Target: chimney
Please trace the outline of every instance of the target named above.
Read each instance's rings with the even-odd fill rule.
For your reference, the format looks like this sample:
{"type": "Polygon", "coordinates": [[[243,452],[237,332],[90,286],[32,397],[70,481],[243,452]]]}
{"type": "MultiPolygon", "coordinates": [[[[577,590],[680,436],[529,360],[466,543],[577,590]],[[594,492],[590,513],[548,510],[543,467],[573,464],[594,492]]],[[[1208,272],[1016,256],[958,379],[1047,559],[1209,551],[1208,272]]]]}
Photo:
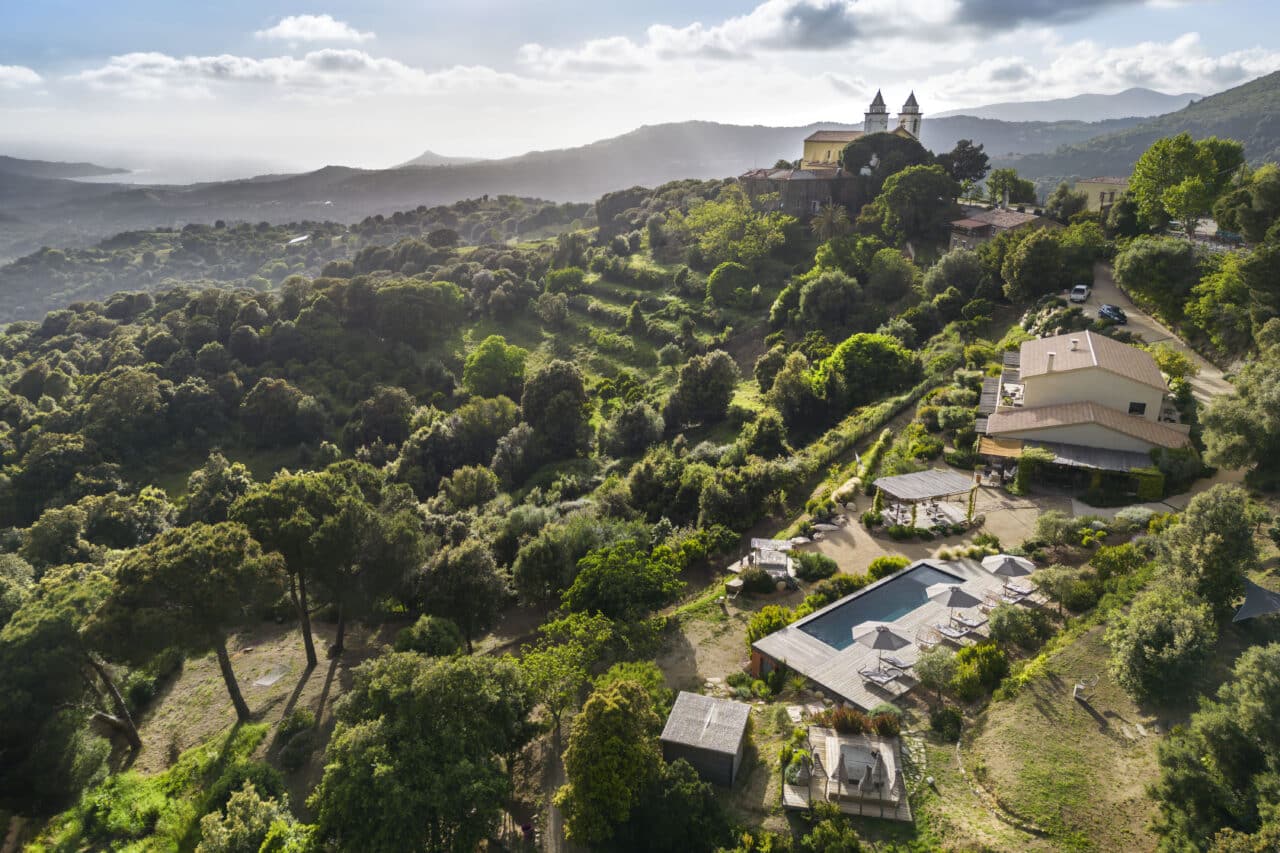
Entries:
{"type": "Polygon", "coordinates": [[[1000,205],[1002,209],[1009,209],[1010,194],[1009,189],[1006,185],[1003,192],[1003,196],[1001,205],[1000,205]]]}
{"type": "Polygon", "coordinates": [[[1070,351],[1078,351],[1079,345],[1079,338],[1070,338],[1070,351]]]}
{"type": "Polygon", "coordinates": [[[1056,353],[1051,351],[1047,353],[1047,363],[1046,372],[1052,372],[1054,368],[1054,362],[1056,353]]]}

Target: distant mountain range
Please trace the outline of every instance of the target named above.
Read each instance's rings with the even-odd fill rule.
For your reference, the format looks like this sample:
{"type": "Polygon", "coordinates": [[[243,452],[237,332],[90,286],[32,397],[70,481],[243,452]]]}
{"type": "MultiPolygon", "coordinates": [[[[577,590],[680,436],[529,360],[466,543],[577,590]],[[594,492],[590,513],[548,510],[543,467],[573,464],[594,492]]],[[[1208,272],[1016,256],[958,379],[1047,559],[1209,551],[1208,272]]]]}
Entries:
{"type": "Polygon", "coordinates": [[[117,168],[100,166],[92,163],[73,163],[30,160],[0,155],[0,180],[10,175],[34,178],[61,179],[70,179],[124,174],[127,170],[117,168]]]}
{"type": "Polygon", "coordinates": [[[430,167],[464,165],[483,161],[486,158],[470,157],[457,157],[438,154],[429,150],[416,157],[394,168],[419,167],[430,167]]]}
{"type": "MultiPolygon", "coordinates": [[[[82,245],[121,230],[214,221],[355,221],[372,214],[452,203],[462,198],[507,194],[561,201],[591,201],[610,191],[635,185],[654,186],[674,179],[727,177],[800,155],[803,138],[818,128],[858,128],[859,124],[817,123],[800,127],[741,126],[692,121],[646,126],[620,136],[568,149],[533,152],[505,159],[477,160],[426,153],[398,169],[370,170],[333,166],[303,174],[265,175],[250,179],[181,186],[153,186],[74,181],[66,178],[105,167],[0,158],[0,259],[21,255],[43,245],[82,245]]],[[[924,119],[922,143],[935,152],[946,151],[963,137],[984,145],[996,165],[1011,165],[1046,184],[1059,177],[1127,173],[1139,154],[1157,137],[1187,130],[1198,136],[1214,134],[1242,139],[1251,162],[1280,158],[1280,72],[1196,102],[1176,112],[1153,119],[1130,117],[1098,121],[1007,121],[963,115],[924,119]]]]}
{"type": "Polygon", "coordinates": [[[1113,94],[1083,94],[1071,97],[1048,100],[998,103],[937,113],[936,118],[962,115],[1012,122],[1054,122],[1073,121],[1096,122],[1114,119],[1157,116],[1179,110],[1203,96],[1190,93],[1172,95],[1141,87],[1135,87],[1113,94]]]}
{"type": "Polygon", "coordinates": [[[1139,122],[1129,127],[1064,146],[1049,152],[1031,153],[1002,160],[1001,164],[1016,167],[1021,175],[1047,182],[1060,178],[1128,174],[1140,155],[1157,139],[1186,131],[1198,138],[1213,136],[1232,138],[1244,142],[1246,159],[1252,164],[1280,161],[1280,72],[1275,72],[1242,85],[1205,98],[1175,112],[1139,122]]]}

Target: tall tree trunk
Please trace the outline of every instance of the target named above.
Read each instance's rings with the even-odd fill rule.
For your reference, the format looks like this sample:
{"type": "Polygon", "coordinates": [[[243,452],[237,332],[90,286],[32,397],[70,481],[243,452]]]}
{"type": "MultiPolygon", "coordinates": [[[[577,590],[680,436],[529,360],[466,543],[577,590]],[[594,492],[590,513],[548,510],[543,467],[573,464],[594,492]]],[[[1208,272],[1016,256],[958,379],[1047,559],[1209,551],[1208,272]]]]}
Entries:
{"type": "Polygon", "coordinates": [[[344,640],[346,620],[346,611],[343,603],[340,600],[337,605],[337,621],[335,641],[331,646],[328,653],[328,658],[334,658],[340,656],[344,650],[344,640]]]}
{"type": "Polygon", "coordinates": [[[248,721],[250,717],[250,710],[242,695],[227,651],[225,638],[219,638],[215,650],[222,675],[231,699],[236,710],[239,721],[244,722],[248,721]]]}
{"type": "Polygon", "coordinates": [[[137,751],[142,748],[142,743],[135,723],[122,696],[110,675],[103,664],[91,655],[87,655],[88,663],[97,675],[107,692],[115,711],[115,717],[121,725],[119,727],[129,743],[132,750],[137,751]]]}
{"type": "Polygon", "coordinates": [[[305,575],[301,570],[296,573],[298,592],[296,598],[308,669],[314,668],[318,662],[313,639],[308,606],[305,575]]]}

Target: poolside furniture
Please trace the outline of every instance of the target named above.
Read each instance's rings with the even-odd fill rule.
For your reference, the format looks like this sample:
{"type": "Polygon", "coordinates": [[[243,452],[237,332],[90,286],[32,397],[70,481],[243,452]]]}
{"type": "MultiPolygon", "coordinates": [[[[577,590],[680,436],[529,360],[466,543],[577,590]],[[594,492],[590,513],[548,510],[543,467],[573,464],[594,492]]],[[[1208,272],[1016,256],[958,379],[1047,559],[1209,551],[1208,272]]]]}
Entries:
{"type": "Polygon", "coordinates": [[[1024,597],[1030,596],[1036,592],[1036,588],[1032,585],[1028,583],[1020,583],[1009,581],[1004,584],[1004,590],[1015,594],[1024,597]]]}
{"type": "Polygon", "coordinates": [[[860,670],[860,675],[864,681],[870,682],[882,687],[886,687],[896,679],[896,675],[882,670],[868,669],[860,670]]]}
{"type": "Polygon", "coordinates": [[[921,650],[927,650],[937,645],[940,640],[936,631],[930,627],[926,626],[918,629],[915,638],[915,643],[921,650]]]}
{"type": "Polygon", "coordinates": [[[883,670],[884,652],[895,652],[910,645],[910,640],[894,631],[890,625],[882,623],[867,623],[854,629],[853,638],[856,643],[878,651],[878,669],[883,670]]]}
{"type": "Polygon", "coordinates": [[[893,655],[884,655],[881,659],[882,664],[887,664],[894,669],[904,673],[912,668],[913,663],[905,662],[893,655]]]}
{"type": "Polygon", "coordinates": [[[943,637],[958,643],[962,642],[970,632],[968,629],[962,629],[950,624],[938,624],[932,627],[943,637]]]}
{"type": "Polygon", "coordinates": [[[961,614],[953,614],[951,618],[956,623],[972,632],[987,624],[987,618],[975,618],[961,614]]]}

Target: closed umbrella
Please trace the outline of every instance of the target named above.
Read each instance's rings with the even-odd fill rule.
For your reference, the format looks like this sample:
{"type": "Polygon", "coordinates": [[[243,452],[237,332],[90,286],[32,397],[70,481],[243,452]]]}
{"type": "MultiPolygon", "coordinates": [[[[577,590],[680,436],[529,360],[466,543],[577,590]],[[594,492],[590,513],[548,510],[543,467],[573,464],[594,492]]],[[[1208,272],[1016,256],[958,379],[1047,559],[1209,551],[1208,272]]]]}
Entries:
{"type": "Polygon", "coordinates": [[[889,625],[868,623],[858,627],[853,634],[855,642],[878,651],[878,665],[882,667],[884,651],[897,651],[912,644],[910,640],[893,631],[889,625]]]}

